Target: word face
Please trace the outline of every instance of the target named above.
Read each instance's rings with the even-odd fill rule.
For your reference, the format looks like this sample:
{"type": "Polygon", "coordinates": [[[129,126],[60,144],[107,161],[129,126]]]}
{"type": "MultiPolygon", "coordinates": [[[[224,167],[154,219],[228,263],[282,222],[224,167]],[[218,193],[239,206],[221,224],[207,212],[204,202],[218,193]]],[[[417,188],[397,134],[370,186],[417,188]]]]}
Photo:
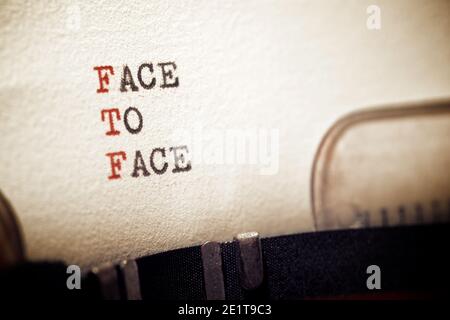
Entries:
{"type": "MultiPolygon", "coordinates": [[[[153,63],[143,63],[135,70],[131,70],[128,65],[124,65],[121,72],[120,81],[120,92],[135,92],[141,90],[150,90],[157,87],[164,88],[174,88],[179,86],[179,79],[176,74],[177,66],[174,62],[161,62],[154,65],[153,63]]],[[[96,66],[92,69],[97,72],[99,82],[99,86],[97,89],[97,93],[108,93],[110,83],[116,76],[116,70],[110,65],[105,65],[103,66],[96,66]]]]}
{"type": "MultiPolygon", "coordinates": [[[[175,146],[177,147],[163,148],[153,148],[149,154],[148,158],[144,158],[140,150],[135,151],[134,155],[133,168],[130,176],[136,178],[141,176],[145,177],[150,176],[152,171],[154,174],[161,175],[170,172],[175,173],[191,171],[191,163],[189,159],[189,152],[187,146],[175,146]],[[173,162],[168,159],[171,155],[173,162]]],[[[119,151],[117,152],[111,152],[106,154],[110,161],[111,172],[107,179],[112,180],[121,178],[122,164],[123,162],[129,160],[126,151],[119,151]]]]}

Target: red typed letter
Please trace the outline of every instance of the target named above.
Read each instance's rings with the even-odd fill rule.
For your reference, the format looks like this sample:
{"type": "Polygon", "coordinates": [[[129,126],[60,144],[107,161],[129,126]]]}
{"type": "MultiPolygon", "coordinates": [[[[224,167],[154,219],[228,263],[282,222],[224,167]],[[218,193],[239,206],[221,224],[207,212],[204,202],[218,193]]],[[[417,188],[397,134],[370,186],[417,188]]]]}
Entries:
{"type": "Polygon", "coordinates": [[[105,121],[105,115],[108,114],[110,130],[106,132],[106,135],[110,136],[119,135],[120,133],[120,131],[115,129],[114,125],[113,116],[113,112],[116,116],[117,120],[121,120],[119,109],[115,108],[111,109],[102,109],[101,112],[101,120],[104,121],[105,121]]]}
{"type": "Polygon", "coordinates": [[[111,169],[111,175],[107,178],[111,180],[113,179],[117,179],[121,178],[120,174],[116,171],[121,171],[121,162],[120,158],[116,159],[113,158],[116,157],[121,157],[125,162],[126,158],[126,153],[123,151],[118,151],[120,152],[115,152],[107,153],[106,156],[110,157],[111,169]]]}
{"type": "Polygon", "coordinates": [[[97,93],[106,93],[110,90],[104,86],[104,84],[109,85],[109,83],[108,70],[111,75],[114,75],[114,71],[112,66],[98,66],[93,68],[94,70],[98,72],[99,82],[99,88],[97,89],[97,93]],[[104,73],[101,72],[104,71],[104,73]]]}

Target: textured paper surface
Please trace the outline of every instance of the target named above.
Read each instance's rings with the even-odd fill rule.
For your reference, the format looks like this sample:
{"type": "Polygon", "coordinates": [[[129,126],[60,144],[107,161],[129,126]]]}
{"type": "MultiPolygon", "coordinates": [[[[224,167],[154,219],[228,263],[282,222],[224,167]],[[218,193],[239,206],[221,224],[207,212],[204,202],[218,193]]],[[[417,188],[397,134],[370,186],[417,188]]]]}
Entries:
{"type": "Polygon", "coordinates": [[[207,240],[229,240],[238,232],[257,231],[264,236],[314,230],[310,202],[310,174],[315,151],[326,129],[342,115],[365,106],[450,96],[449,1],[376,1],[381,8],[382,28],[376,32],[366,28],[368,1],[201,1],[138,1],[130,3],[115,1],[86,2],[32,1],[3,1],[0,5],[0,149],[0,188],[16,209],[23,229],[29,257],[33,259],[56,258],[72,263],[87,265],[197,244],[207,240]],[[191,129],[198,124],[208,130],[259,128],[279,130],[279,169],[276,175],[260,175],[248,166],[195,165],[189,173],[108,181],[109,167],[104,153],[120,149],[150,151],[153,147],[174,145],[170,138],[175,128],[191,129]],[[180,86],[174,90],[155,90],[124,94],[115,89],[106,95],[97,95],[98,78],[92,67],[100,65],[121,66],[126,63],[134,68],[145,62],[176,61],[180,86]],[[144,116],[144,129],[140,135],[105,136],[105,126],[100,119],[100,109],[114,107],[138,106],[144,116]],[[72,28],[73,11],[80,12],[79,28],[72,28]]]}

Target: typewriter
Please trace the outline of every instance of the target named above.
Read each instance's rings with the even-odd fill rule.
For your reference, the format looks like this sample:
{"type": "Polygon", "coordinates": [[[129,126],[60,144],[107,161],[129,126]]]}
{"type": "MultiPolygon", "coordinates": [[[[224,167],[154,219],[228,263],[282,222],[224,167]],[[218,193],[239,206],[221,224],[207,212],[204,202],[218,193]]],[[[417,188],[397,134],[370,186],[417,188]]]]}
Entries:
{"type": "Polygon", "coordinates": [[[450,2],[437,0],[425,5],[418,1],[357,1],[342,5],[340,1],[169,1],[132,2],[7,2],[0,4],[0,63],[3,73],[0,84],[0,294],[5,300],[25,298],[84,300],[204,301],[356,300],[448,299],[449,295],[449,264],[445,258],[450,235],[450,94],[448,25],[450,2]]]}

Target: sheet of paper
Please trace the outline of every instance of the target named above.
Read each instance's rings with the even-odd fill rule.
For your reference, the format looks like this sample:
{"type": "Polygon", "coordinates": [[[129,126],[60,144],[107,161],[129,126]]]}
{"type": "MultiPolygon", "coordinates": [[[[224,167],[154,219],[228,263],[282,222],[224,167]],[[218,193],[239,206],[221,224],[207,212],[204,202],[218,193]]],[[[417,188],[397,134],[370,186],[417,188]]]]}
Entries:
{"type": "Polygon", "coordinates": [[[229,240],[238,232],[255,231],[266,236],[314,230],[310,199],[310,176],[315,152],[325,131],[339,118],[352,110],[382,104],[450,96],[449,1],[375,0],[381,19],[380,29],[369,29],[373,1],[281,1],[277,0],[215,1],[157,1],[124,2],[1,1],[0,10],[0,188],[14,206],[23,229],[28,255],[31,259],[58,259],[87,266],[105,261],[137,256],[201,243],[207,240],[229,240]]]}

